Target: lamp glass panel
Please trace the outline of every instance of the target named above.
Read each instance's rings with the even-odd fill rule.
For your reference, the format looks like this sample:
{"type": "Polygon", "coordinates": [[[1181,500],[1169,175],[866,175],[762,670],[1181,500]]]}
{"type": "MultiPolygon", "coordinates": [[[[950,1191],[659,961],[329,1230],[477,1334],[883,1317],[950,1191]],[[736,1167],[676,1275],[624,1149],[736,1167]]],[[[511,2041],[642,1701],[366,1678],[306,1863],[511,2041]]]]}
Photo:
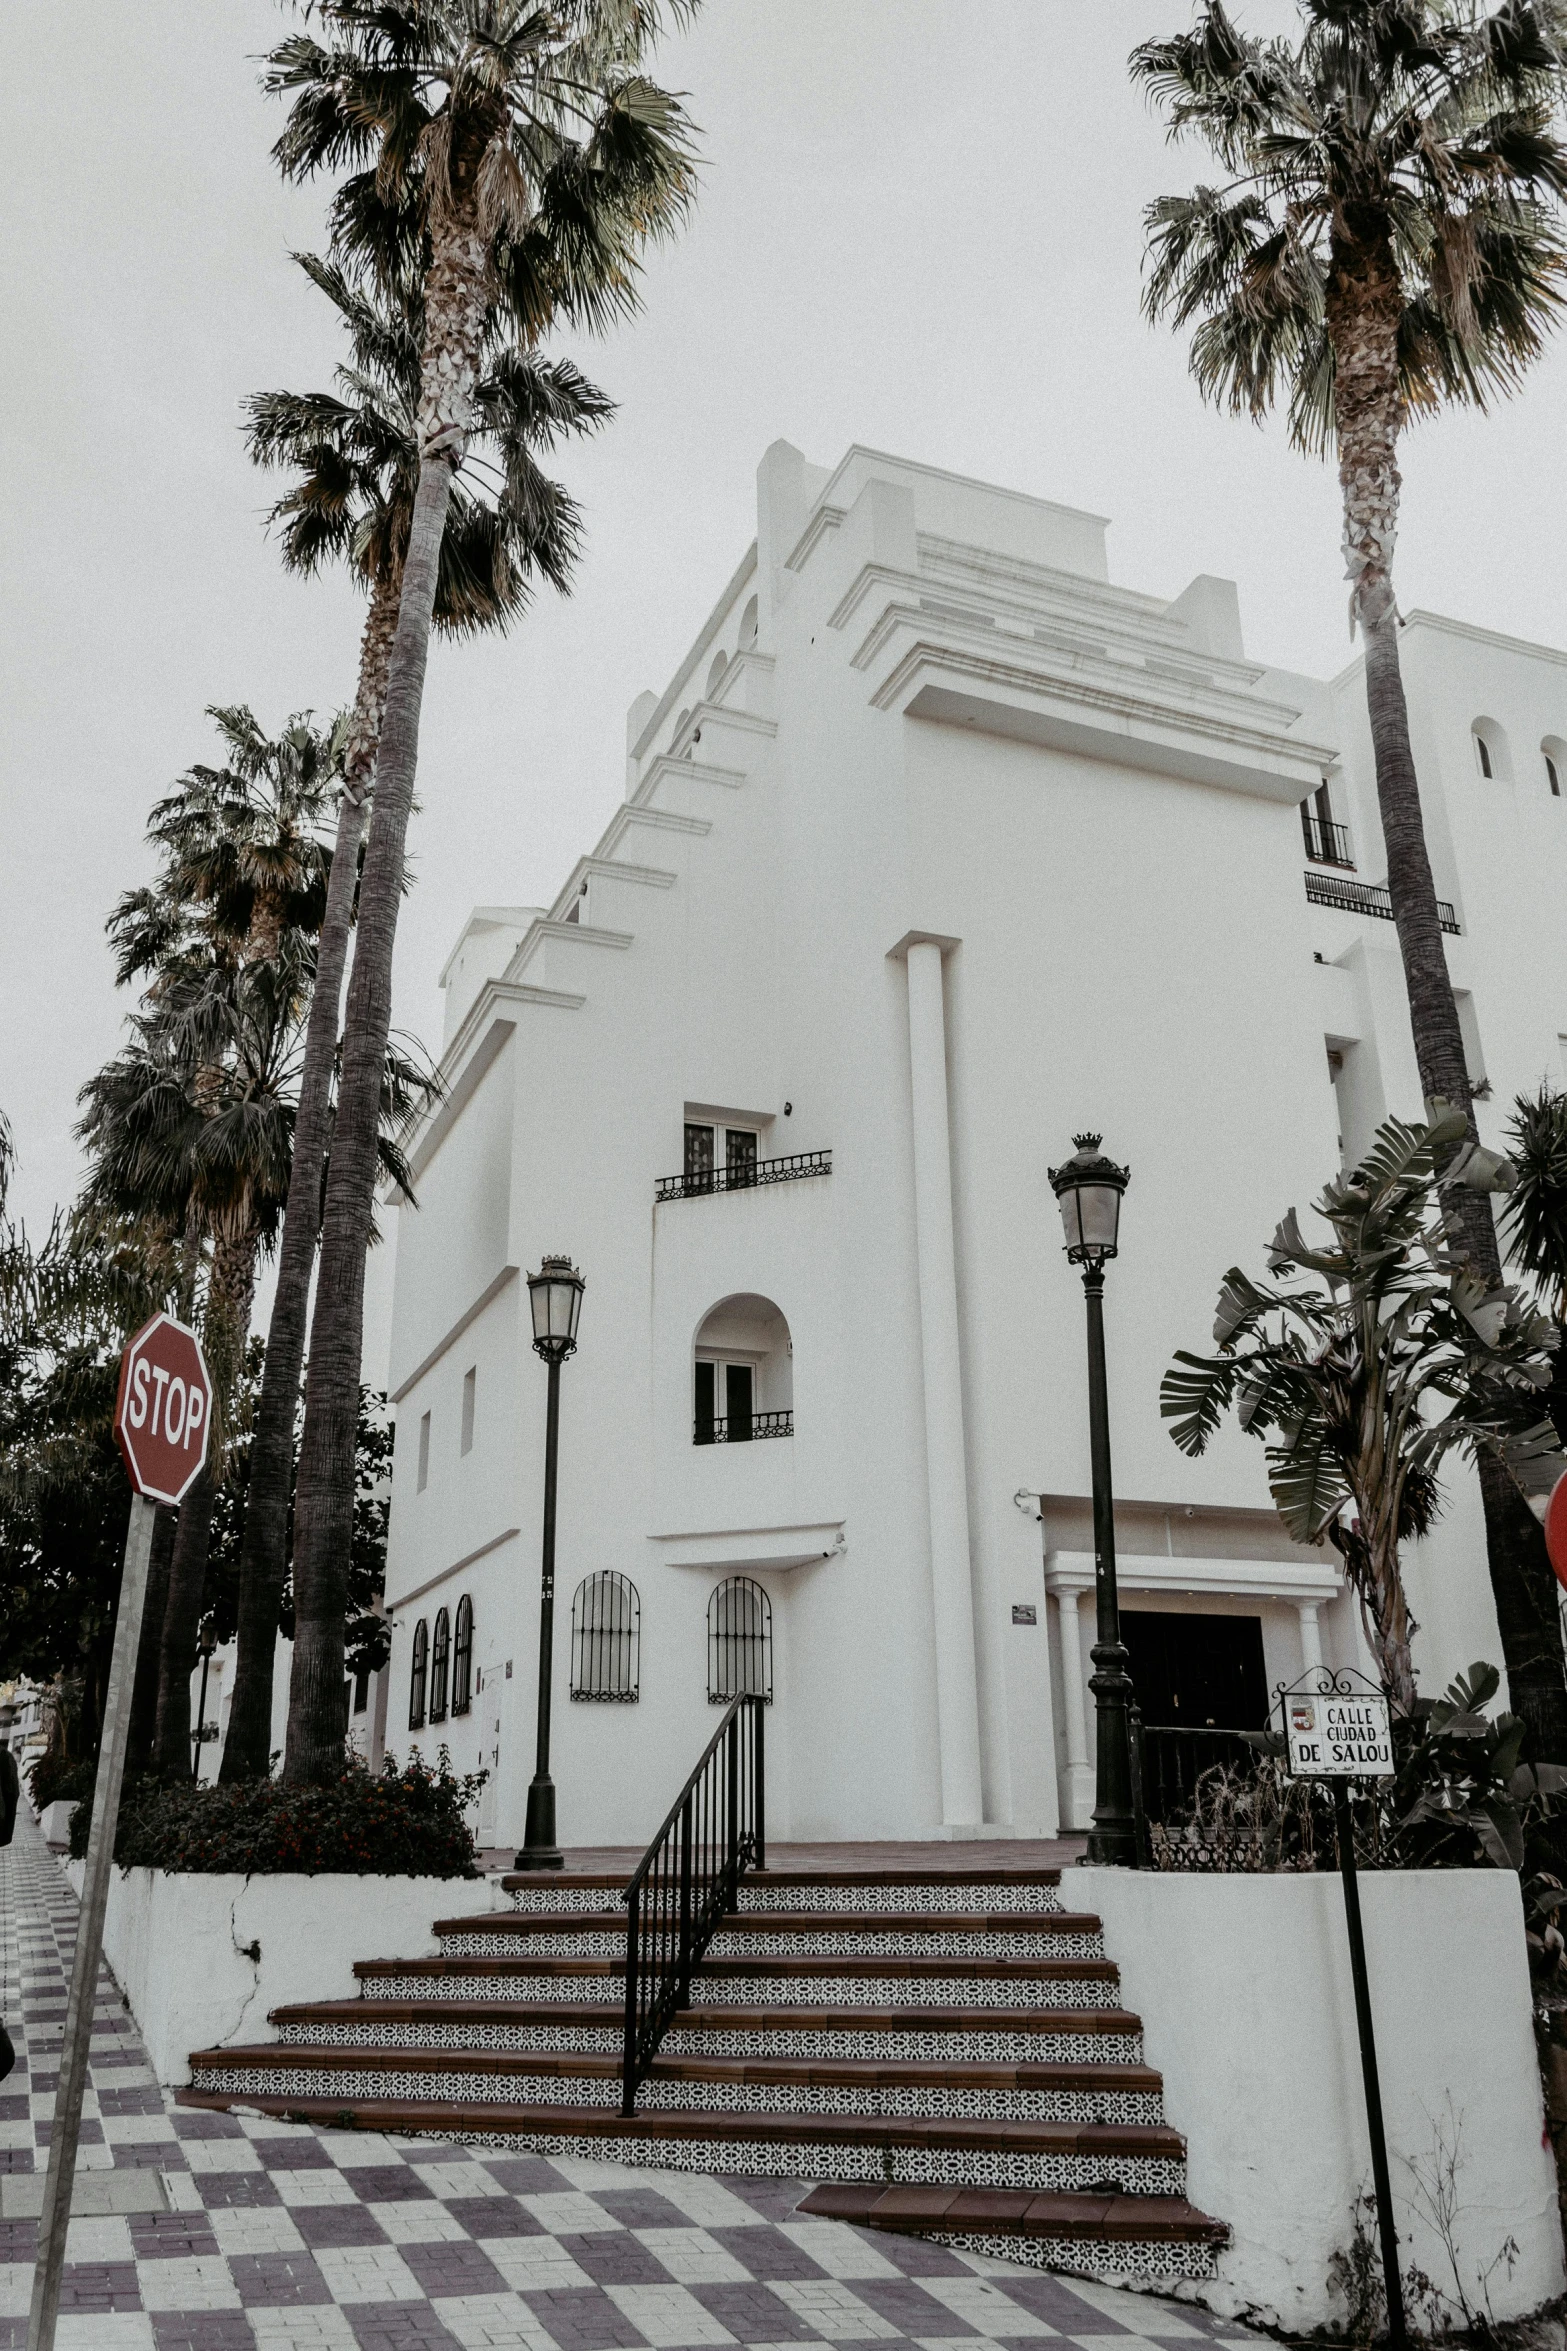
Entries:
{"type": "Polygon", "coordinates": [[[1078,1188],[1076,1195],[1081,1232],[1080,1245],[1110,1250],[1116,1247],[1121,1194],[1119,1188],[1110,1185],[1090,1184],[1078,1188]]]}

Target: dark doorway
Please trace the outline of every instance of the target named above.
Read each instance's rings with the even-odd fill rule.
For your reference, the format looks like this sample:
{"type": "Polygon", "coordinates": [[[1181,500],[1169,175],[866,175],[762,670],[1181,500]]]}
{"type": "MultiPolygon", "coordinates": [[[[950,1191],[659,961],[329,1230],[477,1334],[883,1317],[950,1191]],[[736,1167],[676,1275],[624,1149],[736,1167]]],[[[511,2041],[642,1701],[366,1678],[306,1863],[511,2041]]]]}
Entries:
{"type": "Polygon", "coordinates": [[[1145,1724],[1258,1730],[1266,1726],[1268,1705],[1261,1622],[1257,1617],[1124,1611],[1120,1621],[1137,1703],[1145,1724]]]}

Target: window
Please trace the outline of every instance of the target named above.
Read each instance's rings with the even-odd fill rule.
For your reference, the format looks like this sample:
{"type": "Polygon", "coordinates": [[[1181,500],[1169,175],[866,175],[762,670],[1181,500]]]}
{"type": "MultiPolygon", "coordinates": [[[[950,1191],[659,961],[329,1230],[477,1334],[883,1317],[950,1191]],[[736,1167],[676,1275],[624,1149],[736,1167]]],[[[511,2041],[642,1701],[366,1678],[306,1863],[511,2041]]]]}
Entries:
{"type": "Polygon", "coordinates": [[[748,1577],[730,1577],[712,1593],[707,1614],[709,1703],[726,1704],[743,1693],[773,1702],[771,1604],[765,1589],[748,1577]]]}
{"type": "Polygon", "coordinates": [[[456,1615],[451,1687],[451,1713],[454,1718],[468,1713],[471,1709],[473,1682],[472,1664],[473,1642],[473,1612],[471,1599],[465,1595],[459,1600],[456,1615]]]}
{"type": "Polygon", "coordinates": [[[355,1716],[362,1715],[367,1711],[370,1676],[368,1667],[361,1667],[355,1674],[353,1685],[353,1703],[352,1710],[355,1716]]]}
{"type": "Polygon", "coordinates": [[[1561,798],[1563,794],[1563,781],[1567,774],[1567,740],[1548,734],[1541,743],[1541,752],[1546,781],[1551,796],[1561,798]]]}
{"type": "Polygon", "coordinates": [[[444,1606],[436,1613],[430,1659],[429,1720],[432,1725],[446,1720],[450,1650],[450,1620],[448,1610],[444,1606]]]}
{"type": "Polygon", "coordinates": [[[1494,774],[1491,749],[1484,735],[1476,733],[1476,742],[1480,769],[1483,776],[1489,780],[1494,774]]]}
{"type": "Polygon", "coordinates": [[[696,1334],[693,1372],[693,1441],[698,1445],[745,1442],[793,1435],[792,1345],[786,1320],[773,1301],[753,1295],[736,1295],[710,1311],[696,1334]]]}
{"type": "Polygon", "coordinates": [[[417,1483],[417,1490],[423,1492],[428,1484],[431,1426],[431,1414],[427,1410],[421,1417],[419,1425],[417,1483]]]}
{"type": "Polygon", "coordinates": [[[426,1620],[420,1618],[415,1627],[412,1645],[409,1714],[409,1729],[414,1730],[424,1726],[426,1714],[426,1690],[428,1647],[428,1628],[426,1620]]]}
{"type": "Polygon", "coordinates": [[[1306,853],[1312,862],[1352,868],[1347,827],[1334,819],[1329,786],[1325,778],[1314,795],[1300,805],[1306,853]]]}
{"type": "Polygon", "coordinates": [[[684,1176],[687,1189],[691,1191],[711,1190],[714,1162],[714,1127],[687,1121],[684,1131],[684,1176]]]}
{"type": "Polygon", "coordinates": [[[1553,796],[1560,797],[1561,788],[1557,763],[1548,752],[1545,756],[1545,767],[1550,790],[1553,796]]]}
{"type": "Polygon", "coordinates": [[[722,681],[728,666],[727,656],[721,650],[715,655],[709,670],[704,698],[711,700],[722,681]]]}
{"type": "Polygon", "coordinates": [[[1506,733],[1497,721],[1488,717],[1475,719],[1472,729],[1477,765],[1482,778],[1511,783],[1513,774],[1506,733]]]}
{"type": "Polygon", "coordinates": [[[476,1393],[476,1367],[470,1367],[464,1375],[462,1393],[460,1451],[466,1456],[473,1448],[476,1393]]]}
{"type": "Polygon", "coordinates": [[[570,1698],[575,1701],[637,1702],[639,1697],[640,1603],[636,1588],[627,1576],[614,1571],[601,1571],[578,1584],[572,1605],[570,1698]]]}
{"type": "Polygon", "coordinates": [[[753,594],[743,611],[738,634],[738,647],[742,652],[756,645],[758,633],[758,598],[753,594]]]}
{"type": "Polygon", "coordinates": [[[753,1128],[730,1127],[687,1121],[684,1129],[685,1139],[684,1188],[688,1194],[716,1190],[750,1188],[757,1183],[759,1133],[753,1128]],[[714,1177],[720,1149],[724,1173],[721,1186],[714,1177]]]}

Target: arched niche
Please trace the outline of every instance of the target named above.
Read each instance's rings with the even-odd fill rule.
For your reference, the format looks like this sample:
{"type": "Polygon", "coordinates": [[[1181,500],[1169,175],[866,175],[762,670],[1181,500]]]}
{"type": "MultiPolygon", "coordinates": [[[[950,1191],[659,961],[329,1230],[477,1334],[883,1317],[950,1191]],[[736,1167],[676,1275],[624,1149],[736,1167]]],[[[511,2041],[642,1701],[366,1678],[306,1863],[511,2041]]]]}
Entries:
{"type": "Polygon", "coordinates": [[[738,1293],[721,1300],[708,1311],[694,1335],[692,1381],[693,1441],[699,1444],[748,1441],[793,1435],[792,1340],[786,1318],[774,1301],[755,1293],[738,1293]]]}

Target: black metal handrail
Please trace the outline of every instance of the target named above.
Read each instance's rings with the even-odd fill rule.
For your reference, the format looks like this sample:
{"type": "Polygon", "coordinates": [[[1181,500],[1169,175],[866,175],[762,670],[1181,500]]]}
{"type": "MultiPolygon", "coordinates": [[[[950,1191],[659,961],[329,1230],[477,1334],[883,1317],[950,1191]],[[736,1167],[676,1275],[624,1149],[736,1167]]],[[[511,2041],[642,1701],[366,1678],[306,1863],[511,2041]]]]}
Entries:
{"type": "Polygon", "coordinates": [[[1143,1866],[1150,1865],[1150,1827],[1183,1827],[1193,1814],[1198,1782],[1204,1773],[1218,1765],[1249,1773],[1258,1759],[1258,1735],[1229,1727],[1146,1724],[1135,1705],[1131,1713],[1133,1795],[1139,1857],[1143,1866]]]}
{"type": "Polygon", "coordinates": [[[732,1443],[793,1436],[793,1410],[781,1410],[694,1420],[694,1440],[695,1444],[732,1443]]]}
{"type": "Polygon", "coordinates": [[[1318,863],[1352,869],[1354,861],[1350,852],[1348,828],[1341,823],[1313,814],[1302,804],[1301,817],[1307,857],[1318,863]]]}
{"type": "MultiPolygon", "coordinates": [[[[1308,871],[1304,878],[1308,902],[1344,911],[1389,920],[1396,919],[1387,887],[1353,881],[1321,871],[1308,871]]],[[[1440,930],[1456,935],[1460,934],[1460,926],[1452,902],[1437,900],[1440,930]]]]}
{"type": "Polygon", "coordinates": [[[831,1172],[832,1156],[830,1149],[715,1167],[656,1180],[655,1197],[658,1202],[757,1188],[766,1185],[826,1175],[831,1172]]]}
{"type": "Polygon", "coordinates": [[[688,1999],[691,1979],[718,1925],[736,1903],[740,1878],[748,1867],[765,1868],[764,1703],[759,1697],[743,1693],[732,1702],[625,1890],[628,1911],[622,2113],[633,2115],[637,2088],[648,2072],[670,2021],[688,1999]]]}

